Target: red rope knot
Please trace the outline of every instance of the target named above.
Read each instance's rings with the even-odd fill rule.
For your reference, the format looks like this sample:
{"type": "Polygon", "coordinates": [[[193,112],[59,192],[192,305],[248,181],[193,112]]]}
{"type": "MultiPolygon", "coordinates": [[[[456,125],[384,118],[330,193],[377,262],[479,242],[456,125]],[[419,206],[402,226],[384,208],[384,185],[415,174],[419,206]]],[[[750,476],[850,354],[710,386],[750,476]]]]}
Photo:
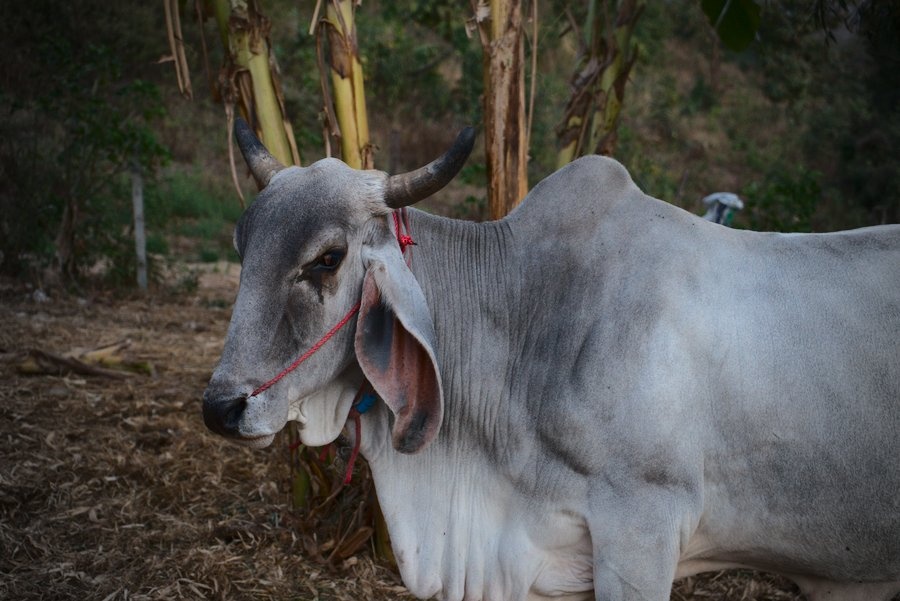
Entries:
{"type": "Polygon", "coordinates": [[[400,247],[402,253],[404,253],[407,247],[412,245],[416,245],[415,241],[413,240],[411,236],[404,234],[400,234],[398,237],[398,243],[400,247]]]}
{"type": "MultiPolygon", "coordinates": [[[[400,209],[392,213],[396,231],[396,238],[402,254],[404,254],[407,247],[412,245],[416,245],[416,243],[410,235],[403,233],[403,229],[401,219],[401,212],[403,215],[403,222],[406,222],[406,218],[405,209],[400,209]]],[[[409,230],[408,223],[405,223],[407,231],[409,230]]]]}
{"type": "Polygon", "coordinates": [[[351,415],[354,421],[355,429],[355,440],[353,448],[346,467],[343,485],[349,485],[352,479],[353,468],[356,460],[359,455],[361,443],[361,425],[360,412],[355,409],[351,409],[351,415]]]}

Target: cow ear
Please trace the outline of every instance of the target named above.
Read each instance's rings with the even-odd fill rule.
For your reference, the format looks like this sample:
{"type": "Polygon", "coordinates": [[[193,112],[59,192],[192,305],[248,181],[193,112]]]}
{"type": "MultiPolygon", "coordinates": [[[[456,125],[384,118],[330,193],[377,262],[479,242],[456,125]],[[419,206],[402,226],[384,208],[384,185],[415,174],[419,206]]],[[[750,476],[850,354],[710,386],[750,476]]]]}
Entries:
{"type": "Polygon", "coordinates": [[[441,381],[434,350],[434,326],[422,291],[396,246],[383,246],[379,248],[364,248],[363,259],[366,270],[356,331],[355,346],[358,361],[366,377],[394,414],[395,418],[392,434],[394,448],[403,453],[415,453],[431,442],[438,432],[443,417],[443,402],[441,381]]]}

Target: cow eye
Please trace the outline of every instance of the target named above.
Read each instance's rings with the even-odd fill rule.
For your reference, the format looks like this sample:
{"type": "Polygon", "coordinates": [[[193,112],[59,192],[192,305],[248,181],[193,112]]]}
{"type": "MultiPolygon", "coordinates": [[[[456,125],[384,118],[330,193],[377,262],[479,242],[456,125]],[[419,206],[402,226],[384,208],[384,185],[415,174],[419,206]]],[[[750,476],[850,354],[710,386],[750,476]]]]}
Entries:
{"type": "Polygon", "coordinates": [[[316,271],[334,271],[339,265],[344,256],[343,251],[336,249],[332,249],[319,256],[312,266],[312,269],[316,271]]]}

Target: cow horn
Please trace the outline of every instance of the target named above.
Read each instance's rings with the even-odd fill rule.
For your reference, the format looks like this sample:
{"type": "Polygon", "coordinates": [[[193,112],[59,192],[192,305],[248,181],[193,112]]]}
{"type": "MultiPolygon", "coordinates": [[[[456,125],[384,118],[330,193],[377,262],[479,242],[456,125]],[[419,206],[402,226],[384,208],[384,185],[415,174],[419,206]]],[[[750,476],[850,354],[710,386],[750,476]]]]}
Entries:
{"type": "Polygon", "coordinates": [[[475,136],[475,130],[471,127],[465,127],[458,135],[452,147],[440,157],[425,166],[410,172],[390,176],[387,183],[385,194],[385,201],[388,206],[395,209],[413,204],[429,196],[444,187],[461,169],[473,148],[475,136]]]}
{"type": "Polygon", "coordinates": [[[264,188],[275,174],[285,167],[271,155],[255,134],[253,130],[244,119],[237,117],[234,124],[234,131],[237,142],[243,156],[260,190],[264,188]]]}

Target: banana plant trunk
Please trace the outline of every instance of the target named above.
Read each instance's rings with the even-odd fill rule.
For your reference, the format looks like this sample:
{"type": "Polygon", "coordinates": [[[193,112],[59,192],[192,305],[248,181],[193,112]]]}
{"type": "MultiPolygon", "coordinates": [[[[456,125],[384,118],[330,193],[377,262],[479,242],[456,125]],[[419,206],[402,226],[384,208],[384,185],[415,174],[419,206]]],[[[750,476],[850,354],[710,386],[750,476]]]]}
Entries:
{"type": "Polygon", "coordinates": [[[301,163],[292,128],[286,116],[284,101],[277,66],[268,41],[270,23],[262,13],[257,0],[212,0],[212,9],[226,53],[226,62],[219,76],[219,90],[227,107],[237,104],[247,121],[255,128],[261,139],[272,155],[285,165],[301,163]]]}
{"type": "Polygon", "coordinates": [[[563,121],[557,130],[559,148],[556,167],[561,167],[580,156],[591,153],[610,155],[614,153],[617,140],[618,119],[624,100],[625,87],[631,69],[637,57],[637,49],[631,45],[631,36],[644,6],[644,0],[590,0],[588,20],[581,44],[581,51],[576,68],[570,81],[571,93],[563,121]]]}
{"type": "Polygon", "coordinates": [[[355,169],[370,169],[374,167],[373,146],[370,142],[366,107],[362,65],[360,61],[355,22],[355,0],[326,0],[326,14],[320,25],[317,46],[319,50],[321,77],[326,106],[326,114],[332,123],[332,134],[340,138],[342,160],[355,169]],[[322,30],[327,37],[329,54],[328,69],[330,75],[331,95],[325,80],[325,70],[322,59],[322,30]]]}

